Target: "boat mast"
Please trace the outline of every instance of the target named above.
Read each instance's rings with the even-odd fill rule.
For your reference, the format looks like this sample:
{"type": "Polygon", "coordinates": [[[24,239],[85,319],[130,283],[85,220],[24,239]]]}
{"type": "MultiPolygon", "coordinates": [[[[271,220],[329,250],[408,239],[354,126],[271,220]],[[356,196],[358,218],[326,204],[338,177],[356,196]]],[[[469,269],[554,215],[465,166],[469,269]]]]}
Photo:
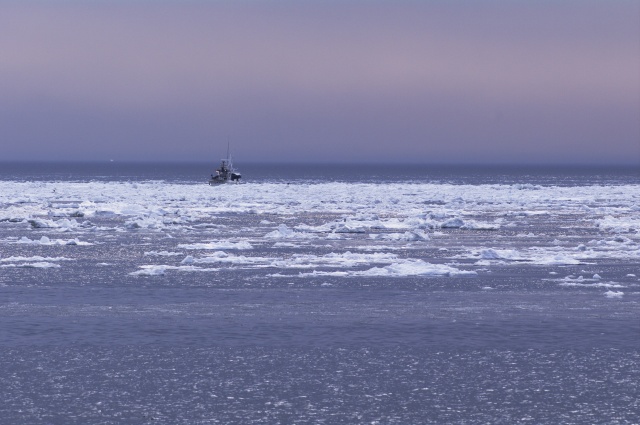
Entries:
{"type": "Polygon", "coordinates": [[[231,172],[233,168],[230,153],[230,141],[228,136],[227,138],[228,145],[227,148],[227,161],[230,172],[231,172]]]}

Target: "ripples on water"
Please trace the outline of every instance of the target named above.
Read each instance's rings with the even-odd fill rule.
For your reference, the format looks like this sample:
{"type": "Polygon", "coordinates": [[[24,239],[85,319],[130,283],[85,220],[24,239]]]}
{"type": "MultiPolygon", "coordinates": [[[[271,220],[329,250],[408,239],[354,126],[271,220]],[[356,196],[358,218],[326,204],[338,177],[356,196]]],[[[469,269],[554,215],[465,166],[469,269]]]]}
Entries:
{"type": "Polygon", "coordinates": [[[640,356],[611,349],[535,351],[487,350],[421,350],[414,347],[329,349],[297,347],[194,348],[178,347],[162,348],[139,345],[111,347],[53,346],[43,350],[19,347],[4,349],[0,358],[3,374],[0,379],[3,404],[13,407],[2,411],[4,423],[23,423],[26,417],[40,423],[115,423],[121,424],[164,423],[212,424],[217,423],[391,423],[395,424],[418,423],[632,423],[637,420],[640,356]]]}

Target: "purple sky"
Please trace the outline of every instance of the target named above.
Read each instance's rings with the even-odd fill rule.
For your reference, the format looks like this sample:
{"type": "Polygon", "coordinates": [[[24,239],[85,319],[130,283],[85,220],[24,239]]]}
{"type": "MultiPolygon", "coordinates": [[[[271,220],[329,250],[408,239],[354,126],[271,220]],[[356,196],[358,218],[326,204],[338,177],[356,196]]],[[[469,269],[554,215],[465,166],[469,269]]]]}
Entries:
{"type": "Polygon", "coordinates": [[[228,137],[237,162],[278,161],[525,163],[640,163],[640,2],[628,0],[588,1],[443,1],[90,1],[23,2],[0,0],[0,160],[218,160],[225,152],[228,137]]]}

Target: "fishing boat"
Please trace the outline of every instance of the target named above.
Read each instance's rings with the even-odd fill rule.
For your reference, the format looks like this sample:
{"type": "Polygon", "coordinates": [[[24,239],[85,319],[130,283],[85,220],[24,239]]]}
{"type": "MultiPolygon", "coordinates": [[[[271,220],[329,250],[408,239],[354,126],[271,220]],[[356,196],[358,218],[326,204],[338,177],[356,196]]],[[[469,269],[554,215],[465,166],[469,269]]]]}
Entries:
{"type": "Polygon", "coordinates": [[[241,174],[234,168],[228,146],[227,155],[226,159],[222,159],[219,168],[216,169],[214,174],[211,174],[211,177],[209,181],[209,185],[215,185],[230,182],[238,182],[241,178],[241,174]]]}

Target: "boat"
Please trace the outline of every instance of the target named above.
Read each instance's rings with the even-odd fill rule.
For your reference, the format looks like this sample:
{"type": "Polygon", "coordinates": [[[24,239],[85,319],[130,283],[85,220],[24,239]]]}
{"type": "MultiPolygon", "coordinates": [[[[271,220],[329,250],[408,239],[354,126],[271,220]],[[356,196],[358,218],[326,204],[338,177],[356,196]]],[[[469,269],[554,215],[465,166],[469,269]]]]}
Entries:
{"type": "Polygon", "coordinates": [[[211,174],[211,177],[209,181],[209,185],[215,185],[230,182],[239,182],[241,178],[241,174],[234,168],[228,146],[227,154],[226,158],[221,160],[220,166],[215,170],[215,174],[211,174]]]}

